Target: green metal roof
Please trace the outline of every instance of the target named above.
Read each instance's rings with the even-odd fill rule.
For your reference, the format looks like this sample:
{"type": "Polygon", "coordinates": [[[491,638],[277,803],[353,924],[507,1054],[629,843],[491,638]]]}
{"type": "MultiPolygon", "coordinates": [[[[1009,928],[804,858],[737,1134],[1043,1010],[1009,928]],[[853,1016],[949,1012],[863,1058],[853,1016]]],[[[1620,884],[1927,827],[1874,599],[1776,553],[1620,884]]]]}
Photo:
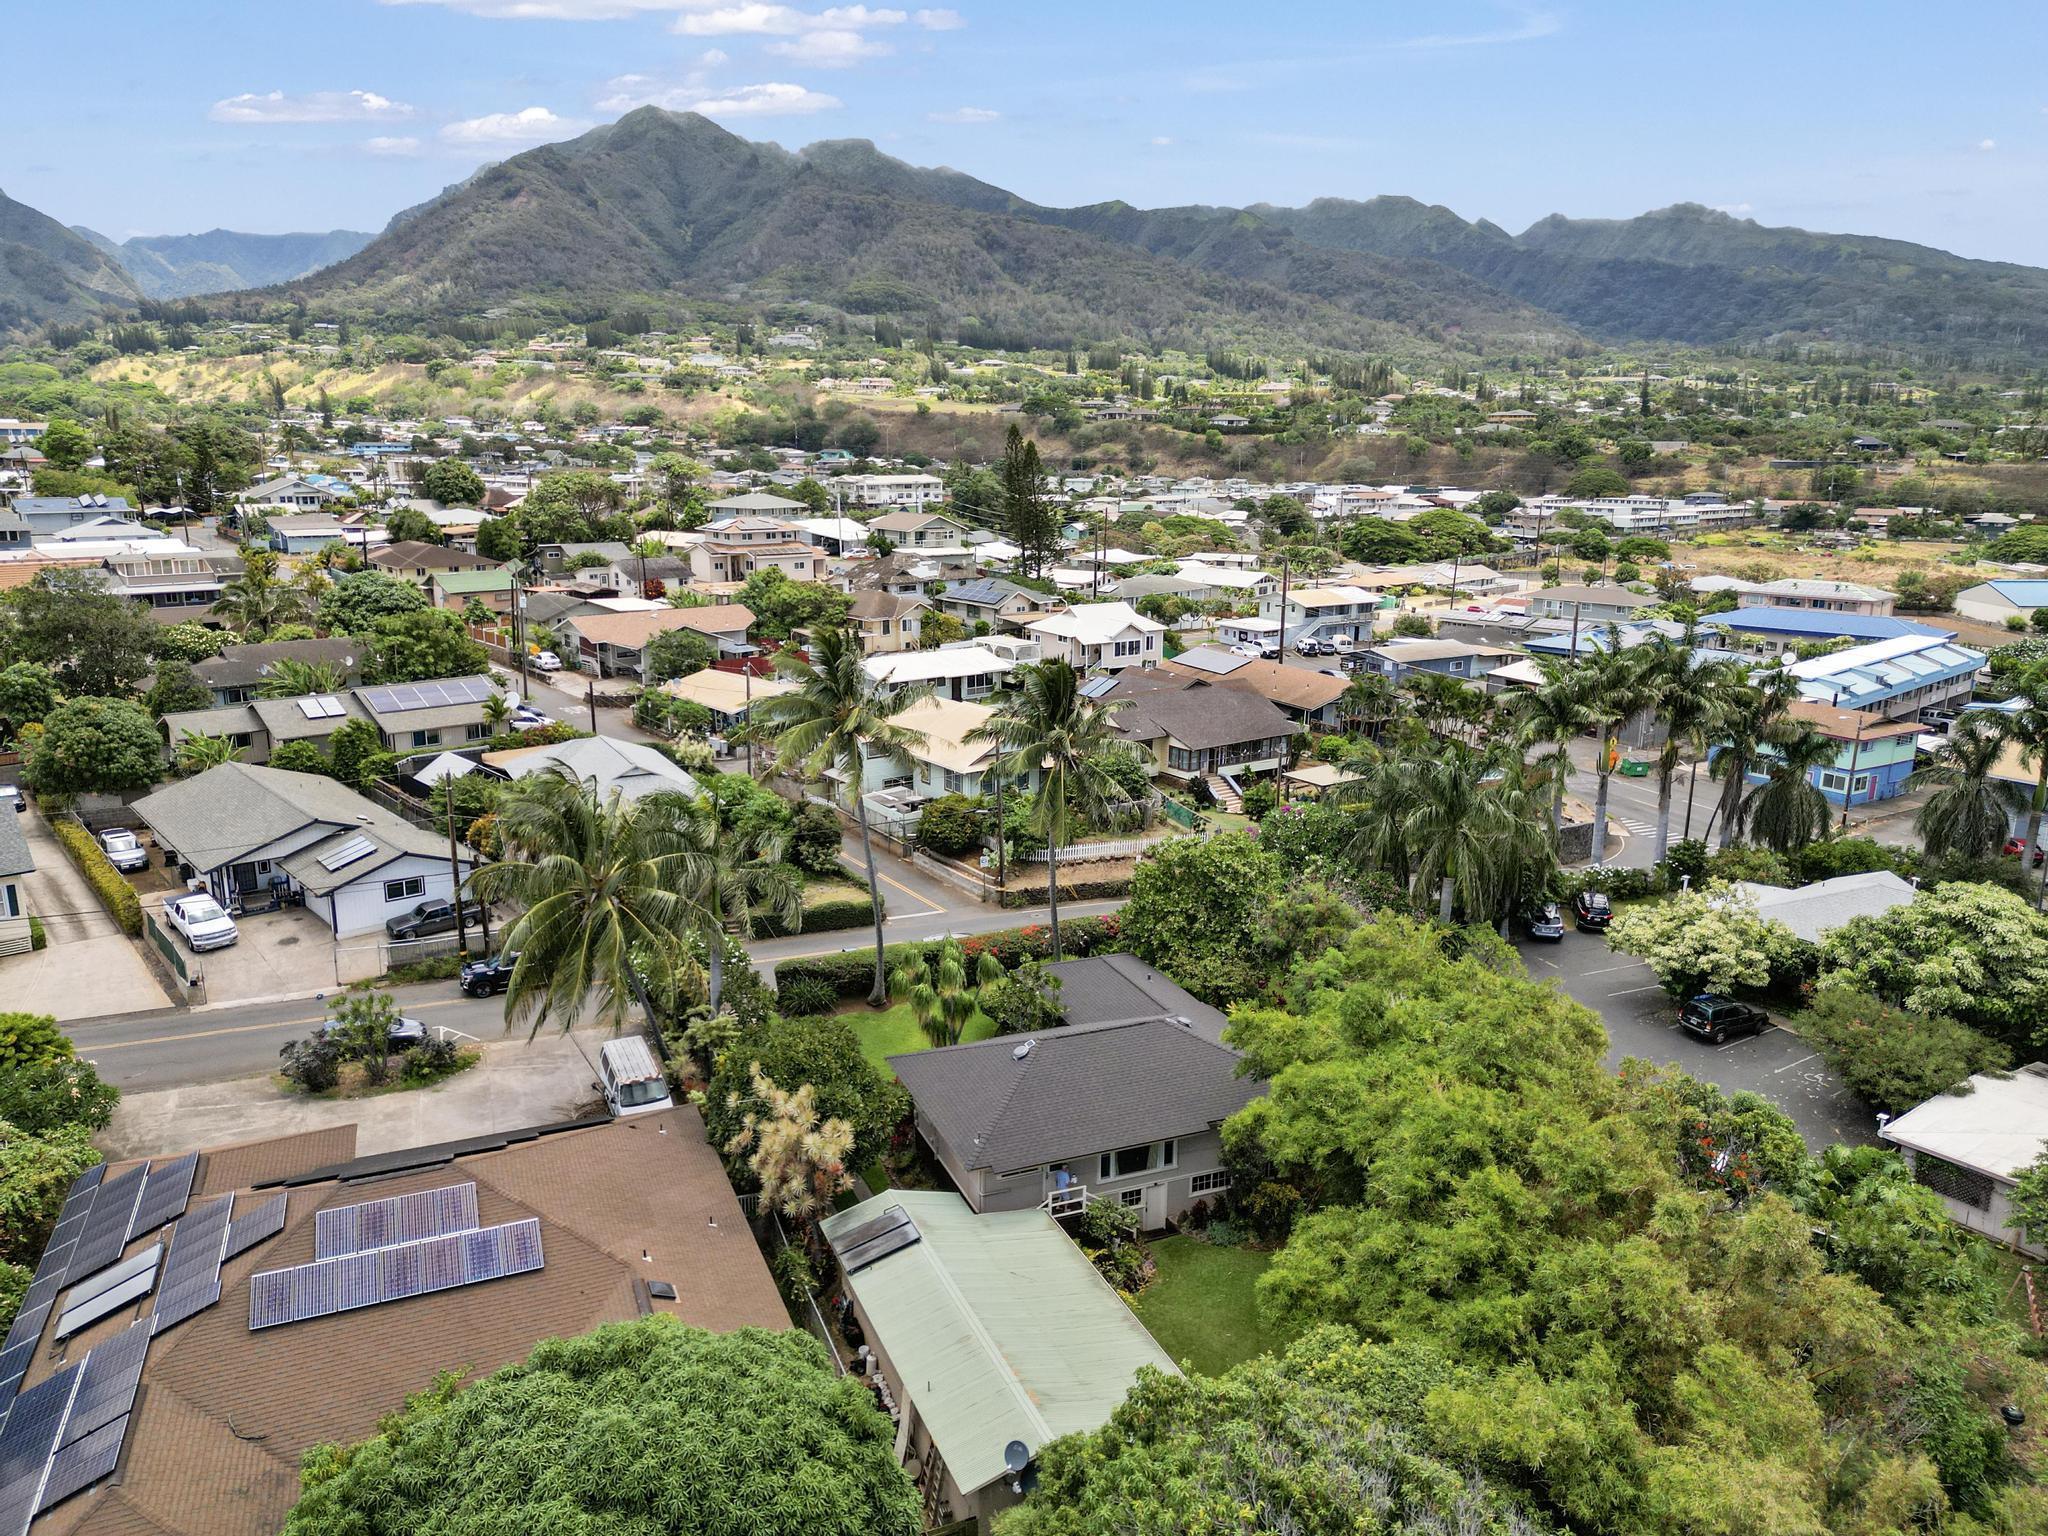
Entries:
{"type": "Polygon", "coordinates": [[[512,579],[508,570],[500,569],[471,569],[434,572],[431,579],[443,592],[459,594],[511,591],[512,579]]]}
{"type": "Polygon", "coordinates": [[[859,1270],[847,1281],[898,1377],[899,1395],[915,1406],[961,1490],[972,1492],[1005,1474],[1004,1447],[1021,1440],[1034,1455],[1043,1444],[1066,1433],[1098,1429],[1127,1395],[1141,1365],[1178,1375],[1176,1367],[1122,1300],[1048,1214],[1040,1210],[978,1214],[952,1192],[888,1190],[823,1222],[828,1242],[899,1206],[916,1224],[921,1239],[859,1270]]]}

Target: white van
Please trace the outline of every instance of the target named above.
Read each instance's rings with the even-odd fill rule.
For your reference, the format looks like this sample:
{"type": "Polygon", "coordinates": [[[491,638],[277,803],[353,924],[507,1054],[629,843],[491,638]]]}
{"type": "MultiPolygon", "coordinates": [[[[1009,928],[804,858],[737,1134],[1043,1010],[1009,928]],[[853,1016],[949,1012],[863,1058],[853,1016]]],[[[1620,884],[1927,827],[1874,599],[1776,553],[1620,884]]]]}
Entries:
{"type": "Polygon", "coordinates": [[[674,1108],[665,1075],[644,1038],[633,1036],[603,1042],[600,1049],[598,1086],[610,1111],[617,1117],[674,1108]]]}

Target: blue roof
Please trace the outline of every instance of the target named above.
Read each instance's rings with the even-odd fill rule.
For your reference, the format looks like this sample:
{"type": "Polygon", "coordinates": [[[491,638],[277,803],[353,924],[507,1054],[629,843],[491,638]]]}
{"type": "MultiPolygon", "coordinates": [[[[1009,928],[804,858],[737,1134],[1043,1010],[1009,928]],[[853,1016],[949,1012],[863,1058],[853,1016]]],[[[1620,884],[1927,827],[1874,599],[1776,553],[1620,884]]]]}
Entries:
{"type": "Polygon", "coordinates": [[[1843,636],[1866,641],[1914,636],[1932,638],[1953,636],[1954,632],[1891,616],[1865,615],[1808,609],[1751,607],[1703,616],[1699,621],[1701,627],[1720,627],[1747,632],[1828,638],[1843,636]]]}
{"type": "Polygon", "coordinates": [[[2020,607],[2037,607],[2048,606],[2048,580],[2034,579],[2000,579],[1985,583],[2003,597],[2020,607]]]}

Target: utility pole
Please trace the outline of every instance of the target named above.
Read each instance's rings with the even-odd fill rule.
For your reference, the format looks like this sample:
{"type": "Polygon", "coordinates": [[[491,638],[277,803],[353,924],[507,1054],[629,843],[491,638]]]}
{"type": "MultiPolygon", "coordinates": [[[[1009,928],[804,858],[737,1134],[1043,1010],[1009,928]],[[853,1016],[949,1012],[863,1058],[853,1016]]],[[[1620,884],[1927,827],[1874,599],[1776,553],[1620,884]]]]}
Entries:
{"type": "MultiPolygon", "coordinates": [[[[1853,801],[1855,780],[1860,759],[1860,748],[1863,729],[1859,712],[1853,711],[1847,712],[1854,716],[1852,750],[1839,827],[1844,832],[1848,828],[1850,807],[1853,801]]],[[[1839,712],[1841,691],[1839,687],[1835,690],[1834,701],[1835,707],[1839,712]]]]}
{"type": "Polygon", "coordinates": [[[508,567],[512,582],[514,648],[517,654],[521,685],[521,702],[530,702],[530,678],[528,672],[528,659],[524,636],[524,565],[515,559],[508,567]]]}
{"type": "MultiPolygon", "coordinates": [[[[751,696],[752,658],[744,655],[740,658],[743,678],[744,707],[743,711],[742,734],[746,757],[746,772],[751,780],[753,776],[753,762],[751,720],[751,696]]],[[[856,794],[860,790],[856,784],[856,794]]]]}
{"type": "Polygon", "coordinates": [[[1286,647],[1286,626],[1290,587],[1290,562],[1284,551],[1280,557],[1282,580],[1279,608],[1279,629],[1277,650],[1279,657],[1284,658],[1286,647]]]}
{"type": "Polygon", "coordinates": [[[595,701],[594,684],[594,678],[588,678],[586,682],[586,696],[592,734],[596,735],[600,734],[598,728],[597,706],[595,701]]]}
{"type": "Polygon", "coordinates": [[[444,778],[444,786],[452,889],[456,920],[456,934],[458,955],[465,951],[465,933],[466,927],[462,886],[463,880],[455,828],[454,782],[456,775],[451,771],[444,778]]]}

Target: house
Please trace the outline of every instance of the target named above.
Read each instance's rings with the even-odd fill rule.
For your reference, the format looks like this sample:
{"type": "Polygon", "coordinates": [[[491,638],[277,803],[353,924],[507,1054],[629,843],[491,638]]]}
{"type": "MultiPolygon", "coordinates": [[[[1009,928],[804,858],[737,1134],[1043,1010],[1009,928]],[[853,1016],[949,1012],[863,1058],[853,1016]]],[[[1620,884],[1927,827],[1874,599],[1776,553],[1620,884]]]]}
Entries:
{"type": "Polygon", "coordinates": [[[1786,578],[1759,584],[1746,584],[1736,592],[1739,608],[1766,607],[1872,616],[1889,616],[1893,611],[1896,594],[1886,590],[1856,583],[1802,578],[1786,578]]]}
{"type": "Polygon", "coordinates": [[[535,553],[543,569],[551,576],[567,579],[580,587],[638,594],[637,558],[625,544],[616,540],[548,543],[538,545],[535,553]]]}
{"type": "Polygon", "coordinates": [[[1039,642],[1047,659],[1064,659],[1077,671],[1115,672],[1156,667],[1161,657],[1164,625],[1138,614],[1127,602],[1079,603],[1066,611],[1024,623],[1025,634],[1039,642]]]}
{"type": "Polygon", "coordinates": [[[887,513],[872,520],[867,525],[870,531],[881,533],[899,549],[962,548],[968,530],[965,524],[939,514],[915,509],[887,513]]]}
{"type": "Polygon", "coordinates": [[[1246,689],[1276,705],[1299,727],[1332,727],[1337,723],[1336,704],[1348,685],[1345,678],[1302,666],[1244,656],[1226,648],[1203,645],[1161,663],[1160,671],[1173,675],[1201,679],[1246,689]]]}
{"type": "Polygon", "coordinates": [[[689,615],[706,610],[662,607],[643,612],[595,613],[567,618],[565,627],[576,636],[581,668],[603,678],[622,677],[644,678],[647,647],[658,634],[685,629],[701,633],[699,626],[690,622],[689,615]]]}
{"type": "Polygon", "coordinates": [[[777,570],[795,581],[811,581],[823,572],[824,555],[816,545],[793,536],[793,530],[784,529],[776,539],[730,538],[708,532],[705,538],[689,548],[688,557],[692,580],[705,584],[741,583],[758,570],[777,570]]]}
{"type": "Polygon", "coordinates": [[[923,597],[902,596],[883,592],[865,592],[855,599],[848,611],[848,622],[859,642],[864,656],[918,649],[923,615],[930,610],[931,602],[923,597]]]}
{"type": "MultiPolygon", "coordinates": [[[[175,850],[184,879],[200,878],[216,900],[233,912],[245,898],[279,888],[302,895],[307,907],[341,938],[382,931],[386,919],[409,911],[422,899],[453,895],[447,835],[423,829],[324,775],[296,773],[232,761],[171,784],[135,802],[133,808],[165,850],[175,850]]],[[[475,856],[462,848],[456,856],[465,880],[475,856]]]]}
{"type": "Polygon", "coordinates": [[[0,507],[0,553],[12,554],[29,552],[33,547],[33,533],[26,519],[10,507],[0,507]]]}
{"type": "Polygon", "coordinates": [[[1118,735],[1138,748],[1151,771],[1190,784],[1201,779],[1228,810],[1240,794],[1232,781],[1241,775],[1278,772],[1285,764],[1294,724],[1281,709],[1247,689],[1159,673],[1127,673],[1119,677],[1105,698],[1130,700],[1111,717],[1118,735]]]}
{"type": "Polygon", "coordinates": [[[868,525],[857,520],[844,517],[805,516],[789,518],[789,525],[797,536],[814,545],[825,555],[834,558],[848,558],[859,554],[867,548],[868,525]]]}
{"type": "Polygon", "coordinates": [[[862,664],[870,677],[882,688],[926,687],[940,697],[956,700],[978,700],[999,689],[1016,664],[995,650],[976,642],[960,642],[926,650],[869,656],[862,664]]]}
{"type": "Polygon", "coordinates": [[[910,596],[923,593],[931,584],[942,581],[953,583],[973,580],[978,574],[977,557],[967,549],[949,550],[938,549],[922,551],[901,550],[876,558],[856,562],[838,574],[837,583],[841,589],[853,593],[870,590],[882,590],[910,596]]]}
{"type": "Polygon", "coordinates": [[[390,541],[385,528],[363,523],[345,523],[330,514],[271,518],[267,520],[269,547],[281,555],[308,556],[336,543],[349,545],[367,556],[390,541]]]}
{"type": "Polygon", "coordinates": [[[305,511],[319,511],[345,499],[349,492],[338,483],[324,478],[318,481],[302,476],[283,476],[255,484],[238,493],[235,498],[240,505],[258,508],[281,508],[305,511]]]}
{"type": "Polygon", "coordinates": [[[1932,711],[1957,711],[1973,697],[1975,678],[1988,661],[1984,654],[1937,637],[1909,636],[1867,644],[1809,660],[1780,662],[1797,680],[1802,698],[1875,713],[1892,720],[1925,720],[1932,711]]]}
{"type": "Polygon", "coordinates": [[[1978,1074],[1958,1091],[1939,1095],[1880,1125],[1879,1138],[1901,1149],[1917,1182],[1937,1192],[1952,1219],[1969,1229],[2006,1244],[2037,1260],[2048,1256],[2040,1234],[2030,1238],[2015,1226],[2010,1202],[2014,1186],[2048,1143],[2048,1063],[2034,1062],[2007,1074],[1978,1074]]]}
{"type": "Polygon", "coordinates": [[[1178,566],[1179,595],[1189,596],[1199,601],[1217,600],[1243,602],[1270,597],[1277,593],[1281,585],[1280,577],[1265,571],[1234,566],[1220,566],[1193,559],[1182,559],[1178,566]]]}
{"type": "Polygon", "coordinates": [[[1381,600],[1378,595],[1349,584],[1323,587],[1290,587],[1284,603],[1278,592],[1259,598],[1259,616],[1269,624],[1279,626],[1278,642],[1285,648],[1307,638],[1327,642],[1342,636],[1358,646],[1370,642],[1381,600]]]}
{"type": "Polygon", "coordinates": [[[2002,624],[2014,616],[2031,623],[2035,611],[2048,606],[2048,579],[1995,579],[1965,589],[1957,594],[1952,607],[1958,615],[1985,623],[2002,624]]]}
{"type": "Polygon", "coordinates": [[[1879,616],[1808,609],[1753,606],[1699,617],[1698,629],[1718,632],[1722,644],[1751,654],[1778,656],[1801,644],[1847,638],[1859,642],[1894,639],[1909,636],[1955,639],[1954,631],[1893,616],[1879,616]]]}
{"type": "Polygon", "coordinates": [[[499,616],[509,616],[513,610],[515,583],[512,571],[496,564],[478,567],[438,570],[428,576],[425,583],[431,604],[461,613],[473,600],[499,616]]]}
{"type": "Polygon", "coordinates": [[[1179,1370],[1053,1217],[1040,1209],[977,1213],[950,1191],[891,1189],[825,1219],[820,1228],[836,1259],[852,1319],[866,1341],[871,1363],[867,1380],[896,1420],[894,1446],[920,1485],[928,1528],[989,1530],[995,1515],[1019,1502],[1029,1461],[1052,1439],[1103,1428],[1146,1367],[1174,1376],[1179,1370]]]}
{"type": "Polygon", "coordinates": [[[1190,1204],[1229,1187],[1219,1126],[1264,1089],[1241,1072],[1241,1057],[1175,1016],[1153,1016],[1053,1028],[1028,1037],[1004,1036],[888,1058],[913,1102],[917,1130],[971,1208],[978,1212],[1077,1207],[1083,1199],[1107,1199],[1139,1212],[1144,1229],[1156,1230],[1185,1214],[1190,1204]]]}
{"type": "Polygon", "coordinates": [[[707,503],[707,510],[713,521],[731,518],[766,518],[787,522],[791,515],[807,514],[812,510],[808,503],[759,491],[752,491],[707,503]]]}
{"type": "Polygon", "coordinates": [[[731,733],[746,721],[754,705],[796,690],[797,685],[771,677],[757,677],[750,672],[720,670],[714,666],[682,678],[672,679],[660,685],[660,691],[672,697],[701,705],[711,714],[713,731],[722,735],[731,733]]]}
{"type": "Polygon", "coordinates": [[[34,547],[55,554],[73,555],[94,543],[121,543],[171,539],[169,532],[122,516],[101,515],[69,522],[66,526],[34,535],[34,547]]]}
{"type": "Polygon", "coordinates": [[[374,569],[425,585],[433,575],[447,572],[501,569],[499,562],[449,547],[413,540],[403,540],[390,543],[371,552],[367,563],[374,569]]]}
{"type": "Polygon", "coordinates": [[[1875,917],[1912,901],[1917,891],[1914,886],[1890,869],[1833,877],[1792,889],[1759,882],[1737,881],[1730,888],[1750,897],[1762,918],[1783,923],[1797,938],[1818,945],[1828,934],[1856,917],[1875,917]]]}
{"type": "Polygon", "coordinates": [[[35,1269],[40,1281],[9,1335],[14,1370],[0,1377],[0,1408],[8,1409],[8,1530],[44,1536],[272,1536],[301,1496],[300,1459],[317,1446],[360,1442],[453,1365],[477,1377],[526,1360],[538,1344],[615,1323],[669,1326],[649,1314],[716,1331],[788,1327],[787,1313],[695,1109],[681,1107],[626,1118],[528,1127],[449,1144],[360,1155],[352,1123],[153,1161],[95,1166],[73,1184],[66,1205],[75,1223],[59,1228],[35,1269]],[[385,1276],[434,1277],[421,1285],[362,1288],[363,1251],[393,1227],[398,1237],[368,1268],[385,1276]],[[356,1279],[344,1302],[334,1305],[336,1271],[356,1279]]]}
{"type": "Polygon", "coordinates": [[[487,674],[465,677],[362,687],[352,690],[352,697],[377,727],[386,750],[403,754],[427,748],[462,745],[486,739],[493,733],[484,713],[485,702],[499,691],[495,679],[487,674]]]}
{"type": "Polygon", "coordinates": [[[183,742],[190,737],[223,737],[242,752],[241,762],[266,764],[278,746],[295,741],[306,741],[326,752],[330,738],[350,721],[370,718],[351,690],[337,694],[315,694],[279,699],[252,698],[245,702],[167,714],[160,721],[167,758],[175,759],[183,742]]]}
{"type": "Polygon", "coordinates": [[[1057,1001],[1067,1026],[1080,1026],[1165,1018],[1190,1025],[1201,1036],[1220,1045],[1228,1019],[1222,1011],[1193,997],[1164,975],[1129,953],[1112,953],[1044,965],[1041,974],[1058,981],[1057,1001]]]}
{"type": "Polygon", "coordinates": [[[929,474],[914,473],[910,474],[873,474],[840,476],[830,481],[830,488],[837,504],[864,508],[875,507],[901,508],[919,512],[946,499],[946,490],[943,480],[929,474]]]}
{"type": "Polygon", "coordinates": [[[1517,659],[1520,653],[1508,648],[1454,640],[1413,638],[1388,640],[1364,650],[1360,657],[1360,666],[1396,683],[1418,673],[1447,676],[1478,684],[1494,670],[1517,659]]]}
{"type": "MultiPolygon", "coordinates": [[[[918,803],[949,794],[977,797],[993,789],[989,773],[1000,751],[994,743],[974,738],[994,720],[995,710],[985,705],[930,696],[893,715],[891,721],[920,735],[919,743],[892,753],[864,750],[862,792],[868,793],[899,786],[909,790],[909,799],[918,803]]],[[[1022,781],[1007,780],[1004,788],[1028,793],[1036,787],[1038,776],[1035,771],[1022,781]]]]}
{"type": "Polygon", "coordinates": [[[482,754],[483,765],[515,781],[543,771],[557,770],[577,780],[593,782],[601,799],[615,792],[630,801],[658,792],[678,793],[694,799],[702,790],[697,780],[660,751],[643,743],[587,736],[549,745],[517,748],[482,754]]]}
{"type": "Polygon", "coordinates": [[[24,877],[34,871],[34,861],[21,826],[22,818],[10,812],[0,811],[0,957],[29,952],[32,947],[32,934],[24,877]]]}
{"type": "Polygon", "coordinates": [[[78,525],[112,516],[123,521],[131,521],[135,510],[125,498],[90,494],[76,497],[24,496],[15,498],[11,511],[29,528],[32,539],[53,538],[78,525]]]}
{"type": "Polygon", "coordinates": [[[311,666],[332,667],[345,687],[361,682],[362,644],[348,637],[329,638],[230,645],[220,655],[192,664],[193,676],[213,693],[215,705],[224,706],[254,699],[278,663],[289,660],[311,666]]]}
{"type": "Polygon", "coordinates": [[[103,552],[100,544],[78,544],[79,551],[98,553],[109,591],[147,606],[153,616],[166,623],[201,621],[217,599],[224,584],[220,572],[207,555],[175,539],[156,538],[123,543],[103,552]]]}
{"type": "Polygon", "coordinates": [[[990,631],[1021,632],[1027,623],[1063,610],[1065,600],[998,577],[982,576],[971,580],[945,582],[934,601],[941,612],[957,618],[970,627],[986,624],[990,631]]]}
{"type": "Polygon", "coordinates": [[[1583,625],[1601,625],[1629,620],[1642,608],[1655,605],[1658,600],[1654,594],[1640,594],[1618,585],[1566,585],[1531,590],[1526,595],[1526,612],[1530,617],[1560,619],[1583,625]]]}
{"type": "Polygon", "coordinates": [[[1788,714],[1837,744],[1836,756],[1829,764],[1812,769],[1810,780],[1834,805],[1863,804],[1888,799],[1904,793],[1916,762],[1916,744],[1922,728],[1912,720],[1889,719],[1879,713],[1838,708],[1832,704],[1802,698],[1789,705],[1788,714]]]}

